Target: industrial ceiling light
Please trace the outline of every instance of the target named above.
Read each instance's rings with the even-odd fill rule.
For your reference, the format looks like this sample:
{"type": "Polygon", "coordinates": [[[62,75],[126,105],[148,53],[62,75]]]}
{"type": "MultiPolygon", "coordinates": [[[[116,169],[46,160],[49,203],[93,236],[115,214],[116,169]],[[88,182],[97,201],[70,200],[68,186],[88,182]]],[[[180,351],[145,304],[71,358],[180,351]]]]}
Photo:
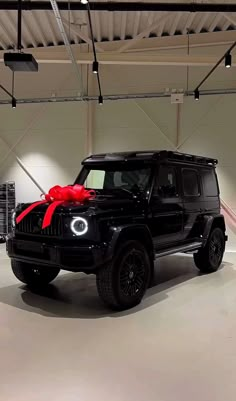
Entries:
{"type": "Polygon", "coordinates": [[[194,98],[197,102],[199,99],[199,91],[197,88],[194,92],[194,98]]]}
{"type": "Polygon", "coordinates": [[[99,105],[103,105],[103,97],[104,96],[100,95],[98,101],[99,105]]]}
{"type": "Polygon", "coordinates": [[[85,5],[86,4],[88,3],[88,0],[81,0],[81,3],[85,5]]]}
{"type": "Polygon", "coordinates": [[[16,101],[15,97],[12,97],[12,108],[14,108],[15,110],[16,106],[16,101]]]}
{"type": "Polygon", "coordinates": [[[95,61],[94,60],[92,69],[94,74],[97,74],[98,72],[98,63],[99,62],[95,61]]]}
{"type": "Polygon", "coordinates": [[[225,66],[226,68],[230,68],[232,63],[232,57],[230,53],[227,53],[225,56],[225,66]]]}

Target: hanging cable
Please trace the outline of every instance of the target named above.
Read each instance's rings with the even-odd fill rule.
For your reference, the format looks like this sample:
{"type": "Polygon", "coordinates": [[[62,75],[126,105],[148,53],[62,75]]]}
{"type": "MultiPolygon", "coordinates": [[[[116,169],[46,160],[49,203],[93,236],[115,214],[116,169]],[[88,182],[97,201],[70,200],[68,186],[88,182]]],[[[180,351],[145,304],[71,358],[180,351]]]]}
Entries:
{"type": "Polygon", "coordinates": [[[17,46],[18,51],[21,52],[22,47],[21,43],[22,29],[22,0],[18,0],[18,27],[17,46]]]}
{"type": "Polygon", "coordinates": [[[0,88],[11,98],[12,104],[12,108],[16,108],[16,99],[13,94],[13,93],[11,94],[4,86],[0,84],[0,88]]]}
{"type": "Polygon", "coordinates": [[[102,94],[100,77],[99,72],[99,64],[97,60],[96,50],[95,45],[93,30],[92,23],[90,6],[89,1],[87,1],[86,6],[88,14],[88,18],[91,36],[94,59],[92,69],[94,74],[95,73],[97,76],[97,78],[99,93],[98,101],[101,106],[103,103],[103,98],[102,94]]]}
{"type": "Polygon", "coordinates": [[[12,72],[12,108],[16,108],[16,98],[14,97],[15,83],[15,74],[13,70],[12,72]]]}
{"type": "Polygon", "coordinates": [[[230,53],[232,50],[236,45],[236,40],[230,47],[218,61],[215,65],[205,77],[195,89],[194,91],[194,95],[196,100],[199,100],[199,89],[203,84],[210,76],[216,69],[221,63],[225,58],[225,65],[228,69],[231,65],[231,55],[230,53]],[[196,99],[196,95],[195,97],[196,92],[198,95],[198,99],[196,99]],[[230,65],[228,65],[228,62],[230,61],[230,65]],[[227,57],[228,59],[228,60],[226,59],[227,57]],[[230,60],[229,59],[230,57],[230,60]]]}
{"type": "MultiPolygon", "coordinates": [[[[189,35],[190,31],[189,33],[189,27],[187,30],[187,54],[189,57],[190,51],[190,46],[189,35]]],[[[187,93],[188,93],[189,87],[189,65],[187,65],[187,69],[186,84],[187,93]]]]}
{"type": "Polygon", "coordinates": [[[71,43],[71,11],[70,4],[70,0],[68,0],[68,25],[69,23],[68,29],[69,43],[71,43]]]}
{"type": "Polygon", "coordinates": [[[13,70],[12,73],[12,95],[14,98],[14,94],[15,80],[15,74],[13,70]]]}

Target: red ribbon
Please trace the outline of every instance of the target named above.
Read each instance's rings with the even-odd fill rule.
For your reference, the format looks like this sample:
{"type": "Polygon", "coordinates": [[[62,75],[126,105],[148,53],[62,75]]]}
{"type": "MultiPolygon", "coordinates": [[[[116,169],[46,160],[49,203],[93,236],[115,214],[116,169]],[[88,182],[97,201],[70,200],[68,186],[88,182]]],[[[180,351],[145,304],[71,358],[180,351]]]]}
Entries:
{"type": "Polygon", "coordinates": [[[83,201],[94,199],[96,195],[95,191],[91,190],[87,190],[81,185],[68,186],[62,187],[57,185],[50,189],[48,194],[43,195],[46,200],[38,201],[32,204],[27,208],[18,216],[16,220],[16,224],[19,224],[25,216],[29,214],[32,210],[38,206],[43,204],[50,203],[46,211],[43,221],[42,225],[42,229],[44,229],[50,225],[55,210],[58,206],[66,201],[69,202],[85,202],[83,201]]]}

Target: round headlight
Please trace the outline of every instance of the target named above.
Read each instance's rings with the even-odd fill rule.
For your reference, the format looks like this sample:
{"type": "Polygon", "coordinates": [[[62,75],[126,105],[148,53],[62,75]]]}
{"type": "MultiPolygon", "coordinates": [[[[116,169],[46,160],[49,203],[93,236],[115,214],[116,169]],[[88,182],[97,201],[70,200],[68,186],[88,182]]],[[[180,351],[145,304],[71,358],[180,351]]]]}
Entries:
{"type": "Polygon", "coordinates": [[[11,222],[12,228],[15,228],[16,222],[16,213],[14,209],[11,215],[11,222]]]}
{"type": "Polygon", "coordinates": [[[78,236],[84,235],[88,230],[88,224],[87,220],[81,217],[74,217],[70,225],[70,227],[73,233],[78,236]]]}

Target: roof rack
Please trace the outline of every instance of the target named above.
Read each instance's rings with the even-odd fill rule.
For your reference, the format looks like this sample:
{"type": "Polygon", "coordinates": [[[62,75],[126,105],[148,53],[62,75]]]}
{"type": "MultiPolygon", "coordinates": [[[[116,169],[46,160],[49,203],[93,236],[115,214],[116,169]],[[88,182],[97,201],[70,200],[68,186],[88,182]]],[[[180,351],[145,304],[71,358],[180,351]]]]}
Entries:
{"type": "Polygon", "coordinates": [[[109,162],[135,160],[162,160],[188,163],[192,164],[205,165],[215,165],[218,163],[217,159],[210,158],[183,153],[172,151],[162,150],[164,151],[152,150],[148,150],[146,151],[135,151],[119,152],[98,154],[92,155],[86,158],[82,163],[84,164],[109,162]]]}
{"type": "Polygon", "coordinates": [[[197,164],[210,165],[214,165],[218,164],[218,160],[216,159],[200,156],[177,152],[171,151],[163,151],[159,152],[159,154],[160,159],[161,158],[170,160],[175,161],[191,163],[197,164]]]}

